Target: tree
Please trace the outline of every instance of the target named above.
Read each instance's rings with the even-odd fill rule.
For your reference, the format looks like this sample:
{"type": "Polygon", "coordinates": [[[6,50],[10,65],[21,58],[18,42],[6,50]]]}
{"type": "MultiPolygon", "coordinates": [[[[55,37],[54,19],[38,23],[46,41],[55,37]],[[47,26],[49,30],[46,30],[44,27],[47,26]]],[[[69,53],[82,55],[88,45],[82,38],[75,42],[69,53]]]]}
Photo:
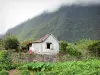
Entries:
{"type": "Polygon", "coordinates": [[[13,49],[17,50],[19,45],[19,42],[16,36],[12,35],[7,35],[7,37],[6,35],[4,39],[3,42],[4,40],[4,45],[5,49],[9,50],[7,49],[13,49]]]}
{"type": "Polygon", "coordinates": [[[60,50],[62,51],[66,51],[66,46],[67,48],[68,44],[66,41],[60,41],[60,50]]]}

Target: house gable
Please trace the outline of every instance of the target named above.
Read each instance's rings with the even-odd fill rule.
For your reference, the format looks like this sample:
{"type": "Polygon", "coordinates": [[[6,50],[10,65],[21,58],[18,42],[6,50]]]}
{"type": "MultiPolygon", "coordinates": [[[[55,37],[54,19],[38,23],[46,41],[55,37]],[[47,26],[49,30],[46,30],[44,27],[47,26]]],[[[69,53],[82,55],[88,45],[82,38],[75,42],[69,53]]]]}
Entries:
{"type": "Polygon", "coordinates": [[[59,43],[59,42],[51,33],[50,35],[59,43]]]}
{"type": "Polygon", "coordinates": [[[57,39],[51,34],[50,34],[48,38],[42,43],[42,52],[50,54],[57,54],[59,51],[59,43],[57,39]]]}

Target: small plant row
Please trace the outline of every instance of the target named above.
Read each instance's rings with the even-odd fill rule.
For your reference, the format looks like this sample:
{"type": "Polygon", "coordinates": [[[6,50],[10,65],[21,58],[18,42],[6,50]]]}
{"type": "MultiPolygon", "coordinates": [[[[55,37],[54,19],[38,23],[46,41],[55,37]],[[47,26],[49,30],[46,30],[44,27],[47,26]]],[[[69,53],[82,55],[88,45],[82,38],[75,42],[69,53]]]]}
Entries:
{"type": "Polygon", "coordinates": [[[34,73],[34,75],[100,75],[100,60],[94,59],[90,59],[92,60],[77,61],[64,62],[50,63],[52,64],[48,63],[39,63],[41,62],[32,63],[20,64],[18,68],[21,72],[22,70],[22,73],[28,73],[28,74],[25,75],[28,75],[29,74],[29,71],[35,72],[34,73]]]}
{"type": "Polygon", "coordinates": [[[35,72],[40,71],[49,71],[53,68],[53,64],[47,63],[33,62],[35,63],[32,63],[20,64],[21,65],[17,68],[20,70],[26,70],[24,69],[28,70],[35,71],[35,72]]]}

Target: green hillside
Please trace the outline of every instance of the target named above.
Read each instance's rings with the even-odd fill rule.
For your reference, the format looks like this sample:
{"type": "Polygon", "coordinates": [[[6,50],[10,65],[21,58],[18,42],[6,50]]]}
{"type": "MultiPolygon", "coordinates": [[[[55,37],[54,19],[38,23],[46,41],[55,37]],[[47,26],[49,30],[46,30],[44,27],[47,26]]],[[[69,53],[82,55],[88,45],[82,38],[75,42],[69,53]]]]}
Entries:
{"type": "Polygon", "coordinates": [[[81,39],[82,38],[96,39],[96,40],[100,39],[100,5],[95,6],[97,5],[91,6],[93,5],[87,6],[83,6],[74,5],[70,6],[64,6],[60,7],[58,11],[51,13],[46,12],[41,14],[42,15],[39,15],[34,18],[28,20],[11,29],[8,30],[7,33],[15,34],[19,39],[21,41],[23,41],[29,39],[38,39],[46,34],[51,33],[59,40],[65,40],[70,42],[81,39]]]}

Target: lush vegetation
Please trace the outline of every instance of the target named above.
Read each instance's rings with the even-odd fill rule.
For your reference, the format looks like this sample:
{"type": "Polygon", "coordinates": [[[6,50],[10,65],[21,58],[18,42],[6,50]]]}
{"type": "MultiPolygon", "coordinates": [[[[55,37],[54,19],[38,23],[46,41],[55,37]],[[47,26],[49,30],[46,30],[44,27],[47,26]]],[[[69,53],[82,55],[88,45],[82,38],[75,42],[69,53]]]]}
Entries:
{"type": "Polygon", "coordinates": [[[4,41],[4,46],[6,50],[10,49],[14,49],[17,50],[19,45],[19,42],[17,38],[13,35],[9,35],[5,36],[5,37],[3,41],[4,41]]]}
{"type": "Polygon", "coordinates": [[[69,44],[65,41],[60,41],[59,46],[60,44],[60,51],[65,51],[66,53],[66,48],[68,45],[69,44]]]}
{"type": "MultiPolygon", "coordinates": [[[[17,63],[12,62],[13,58],[16,57],[16,56],[12,50],[13,49],[16,49],[16,46],[11,45],[14,46],[8,49],[12,49],[11,50],[0,50],[0,75],[8,75],[10,70],[18,70],[19,75],[99,75],[100,73],[100,59],[99,61],[100,56],[99,51],[100,53],[100,40],[81,39],[81,40],[71,43],[69,43],[65,41],[60,41],[60,53],[57,55],[61,54],[60,56],[63,61],[62,63],[60,59],[58,62],[23,62],[25,63],[21,62],[17,62],[17,63]],[[74,59],[68,60],[67,61],[63,58],[75,58],[76,56],[76,59],[72,60],[74,59]],[[13,55],[12,57],[10,56],[13,55]]],[[[16,58],[23,59],[24,59],[22,55],[23,54],[19,52],[18,54],[16,51],[16,53],[20,56],[16,58]]],[[[25,42],[18,46],[23,48],[27,43],[28,42],[25,42]]],[[[6,48],[3,43],[3,41],[6,42],[4,41],[6,40],[1,40],[0,46],[5,47],[5,49],[7,49],[6,48]]],[[[8,43],[11,42],[10,44],[16,43],[11,41],[15,40],[11,38],[13,37],[11,37],[10,41],[8,41],[8,43]]],[[[16,59],[14,59],[17,61],[20,61],[16,59]]],[[[27,55],[29,56],[28,52],[27,55]]],[[[23,55],[26,57],[28,56],[23,55]]],[[[17,42],[18,44],[20,43],[18,42],[17,42]]],[[[33,57],[36,55],[32,56],[33,57]]]]}
{"type": "Polygon", "coordinates": [[[0,71],[0,75],[8,75],[8,71],[3,69],[0,71]]]}
{"type": "Polygon", "coordinates": [[[66,47],[67,53],[70,55],[79,57],[83,54],[73,45],[68,45],[70,46],[66,47]]]}
{"type": "Polygon", "coordinates": [[[99,56],[100,58],[100,41],[95,41],[95,42],[89,45],[88,48],[91,53],[96,56],[99,56]]]}
{"type": "Polygon", "coordinates": [[[14,69],[16,67],[12,64],[10,56],[6,50],[2,50],[1,52],[0,50],[0,71],[3,69],[7,70],[14,69]]]}
{"type": "Polygon", "coordinates": [[[49,71],[53,68],[53,64],[49,63],[43,63],[38,62],[34,63],[28,63],[22,64],[24,63],[20,64],[21,65],[17,68],[20,70],[30,70],[35,72],[40,71],[49,71]]]}
{"type": "Polygon", "coordinates": [[[30,75],[30,72],[27,70],[22,70],[21,73],[21,75],[30,75]]]}
{"type": "Polygon", "coordinates": [[[71,56],[82,57],[87,57],[85,58],[90,57],[97,56],[98,57],[100,53],[99,54],[100,48],[100,41],[98,40],[82,39],[73,43],[68,43],[65,41],[60,41],[60,51],[66,54],[71,56]]]}
{"type": "Polygon", "coordinates": [[[90,60],[86,61],[75,61],[69,62],[57,63],[55,64],[53,69],[52,70],[51,74],[54,73],[53,75],[55,74],[62,75],[99,75],[100,74],[100,70],[99,66],[100,62],[99,60],[90,60]]]}
{"type": "Polygon", "coordinates": [[[87,59],[80,61],[75,61],[59,62],[50,63],[44,62],[34,62],[22,63],[12,64],[11,66],[11,62],[9,58],[8,57],[7,51],[1,51],[2,54],[0,54],[1,55],[0,58],[1,59],[0,62],[4,61],[3,62],[5,63],[2,63],[1,67],[0,65],[0,69],[2,66],[2,69],[0,71],[0,75],[8,75],[8,71],[12,69],[12,70],[15,69],[20,71],[20,74],[18,75],[99,75],[100,73],[100,67],[99,63],[100,65],[100,60],[96,59],[87,59]],[[5,59],[6,61],[3,60],[5,59]],[[9,65],[10,63],[10,67],[9,65]],[[3,66],[4,65],[6,66],[3,66]]]}
{"type": "Polygon", "coordinates": [[[17,68],[20,70],[21,74],[22,75],[30,75],[30,74],[34,75],[32,74],[37,75],[99,75],[100,73],[100,67],[99,63],[100,65],[100,60],[94,59],[89,59],[91,60],[76,61],[64,62],[50,63],[44,63],[40,62],[32,63],[27,63],[19,64],[21,65],[17,68]]]}
{"type": "Polygon", "coordinates": [[[12,65],[11,59],[9,53],[5,50],[1,50],[0,53],[0,75],[8,75],[8,70],[15,69],[15,65],[13,63],[12,65]]]}
{"type": "Polygon", "coordinates": [[[0,50],[4,49],[3,41],[4,40],[0,39],[0,50]]]}
{"type": "Polygon", "coordinates": [[[30,39],[34,40],[35,39],[33,38],[38,39],[48,33],[52,33],[58,40],[65,40],[69,42],[69,41],[73,41],[78,40],[81,38],[99,39],[100,39],[100,8],[99,4],[98,6],[78,6],[72,5],[74,6],[62,6],[58,11],[51,13],[45,13],[47,12],[40,14],[42,15],[37,16],[34,18],[30,19],[25,22],[24,22],[17,26],[7,31],[9,32],[6,33],[11,33],[16,35],[20,41],[21,41],[25,40],[30,39]]]}

